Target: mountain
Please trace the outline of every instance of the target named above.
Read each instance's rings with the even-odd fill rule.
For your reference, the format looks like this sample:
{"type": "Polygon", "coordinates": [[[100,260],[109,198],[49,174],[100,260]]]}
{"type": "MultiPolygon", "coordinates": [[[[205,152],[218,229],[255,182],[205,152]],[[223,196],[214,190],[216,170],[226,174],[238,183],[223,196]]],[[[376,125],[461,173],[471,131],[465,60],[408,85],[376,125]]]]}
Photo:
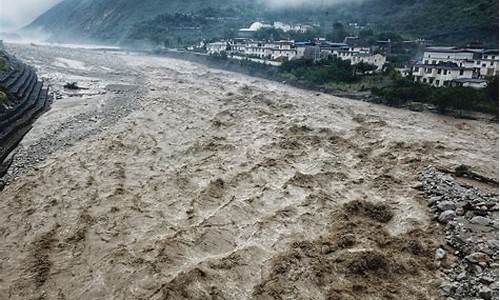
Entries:
{"type": "Polygon", "coordinates": [[[381,30],[395,31],[416,37],[422,37],[444,43],[453,43],[458,44],[478,40],[487,45],[498,46],[498,34],[499,22],[498,18],[499,6],[498,0],[373,0],[357,6],[353,6],[343,10],[340,14],[342,18],[367,22],[375,24],[381,30]]]}
{"type": "Polygon", "coordinates": [[[33,31],[42,30],[50,34],[57,39],[73,41],[80,40],[89,40],[109,42],[117,42],[126,38],[131,28],[142,21],[151,20],[162,14],[174,14],[178,13],[191,14],[205,9],[216,8],[232,9],[239,14],[249,14],[253,9],[252,2],[245,0],[214,0],[210,1],[202,0],[143,0],[139,1],[133,0],[65,0],[54,7],[39,17],[24,29],[24,31],[33,31]]]}
{"type": "MultiPolygon", "coordinates": [[[[444,44],[459,44],[479,40],[487,45],[494,46],[498,45],[498,0],[374,0],[356,1],[334,5],[316,5],[307,4],[290,6],[282,5],[271,10],[263,0],[117,0],[65,0],[42,15],[24,30],[40,29],[51,34],[53,38],[64,41],[87,40],[111,43],[121,43],[136,40],[146,40],[153,43],[178,44],[186,37],[185,41],[191,42],[204,37],[230,35],[239,27],[246,26],[254,20],[295,22],[307,22],[321,25],[324,34],[331,32],[331,24],[338,21],[346,23],[355,22],[366,24],[378,31],[394,31],[410,38],[428,38],[444,44]]],[[[321,3],[337,3],[327,1],[321,3]]]]}

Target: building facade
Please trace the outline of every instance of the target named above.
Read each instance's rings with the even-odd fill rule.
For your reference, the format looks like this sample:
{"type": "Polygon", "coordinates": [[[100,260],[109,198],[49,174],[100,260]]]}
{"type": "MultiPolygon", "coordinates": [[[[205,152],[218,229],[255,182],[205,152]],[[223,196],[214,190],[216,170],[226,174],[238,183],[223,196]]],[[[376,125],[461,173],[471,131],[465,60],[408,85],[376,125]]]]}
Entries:
{"type": "Polygon", "coordinates": [[[280,62],[301,59],[310,59],[317,61],[330,57],[337,57],[343,60],[348,60],[353,64],[364,63],[376,66],[376,72],[382,71],[386,61],[386,57],[381,54],[375,54],[371,53],[370,49],[365,47],[355,47],[342,43],[333,43],[324,41],[306,42],[296,42],[292,40],[274,41],[256,41],[244,38],[232,39],[234,40],[210,43],[206,45],[208,55],[218,54],[223,52],[230,56],[234,56],[276,61],[280,62]]]}
{"type": "Polygon", "coordinates": [[[417,64],[413,67],[412,72],[413,77],[415,82],[419,82],[423,83],[428,84],[435,87],[443,87],[452,86],[452,81],[459,79],[469,79],[473,77],[474,71],[472,68],[459,67],[459,66],[453,63],[447,62],[449,63],[429,64],[417,64]]]}

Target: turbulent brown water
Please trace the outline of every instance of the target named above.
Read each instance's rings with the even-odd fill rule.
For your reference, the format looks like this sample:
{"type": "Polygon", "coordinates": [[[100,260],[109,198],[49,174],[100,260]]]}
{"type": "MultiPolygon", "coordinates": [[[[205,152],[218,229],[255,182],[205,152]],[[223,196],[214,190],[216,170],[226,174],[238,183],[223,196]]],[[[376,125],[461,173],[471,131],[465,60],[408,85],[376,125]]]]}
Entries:
{"type": "Polygon", "coordinates": [[[438,299],[439,275],[432,262],[435,249],[442,242],[420,193],[415,189],[419,173],[429,165],[451,168],[461,164],[471,165],[478,173],[498,179],[498,124],[456,119],[425,113],[419,113],[329,96],[239,74],[210,69],[202,65],[173,59],[52,47],[10,45],[8,49],[20,58],[39,67],[39,72],[64,96],[53,104],[53,110],[40,119],[21,146],[13,175],[18,176],[0,195],[0,271],[0,298],[29,299],[388,299],[438,299]],[[61,91],[65,81],[76,81],[90,89],[74,93],[61,91]]]}

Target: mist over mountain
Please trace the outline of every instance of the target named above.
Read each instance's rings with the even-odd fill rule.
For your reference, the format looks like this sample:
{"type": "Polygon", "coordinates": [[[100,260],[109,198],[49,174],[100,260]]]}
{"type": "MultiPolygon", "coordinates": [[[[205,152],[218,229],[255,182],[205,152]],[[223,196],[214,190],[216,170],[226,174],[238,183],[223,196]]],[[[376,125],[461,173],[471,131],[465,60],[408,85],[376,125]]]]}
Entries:
{"type": "Polygon", "coordinates": [[[323,34],[329,33],[334,22],[369,24],[371,28],[381,31],[395,31],[407,37],[435,39],[447,43],[462,43],[479,40],[488,45],[497,45],[499,40],[490,38],[498,36],[498,2],[494,0],[480,0],[476,1],[458,0],[319,0],[312,1],[296,0],[289,1],[273,0],[145,0],[141,1],[129,0],[64,0],[36,19],[25,30],[42,30],[50,34],[53,39],[63,41],[97,41],[109,43],[121,43],[135,39],[149,39],[155,42],[174,27],[193,28],[201,28],[198,33],[190,36],[192,40],[204,36],[209,38],[226,35],[257,20],[267,21],[298,22],[319,25],[323,34]],[[192,16],[190,20],[175,20],[175,14],[184,14],[192,16]]]}
{"type": "Polygon", "coordinates": [[[0,0],[0,32],[8,32],[16,30],[30,23],[42,13],[62,0],[18,0],[14,1],[10,0],[0,0]]]}

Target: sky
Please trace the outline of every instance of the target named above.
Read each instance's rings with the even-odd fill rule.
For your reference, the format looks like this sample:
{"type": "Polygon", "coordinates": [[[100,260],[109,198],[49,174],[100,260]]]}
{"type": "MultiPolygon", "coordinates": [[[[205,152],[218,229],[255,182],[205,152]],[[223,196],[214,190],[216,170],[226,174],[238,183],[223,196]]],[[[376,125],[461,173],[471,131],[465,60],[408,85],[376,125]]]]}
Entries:
{"type": "Polygon", "coordinates": [[[28,24],[52,6],[61,1],[62,0],[0,0],[0,32],[10,32],[20,28],[28,24]]]}

